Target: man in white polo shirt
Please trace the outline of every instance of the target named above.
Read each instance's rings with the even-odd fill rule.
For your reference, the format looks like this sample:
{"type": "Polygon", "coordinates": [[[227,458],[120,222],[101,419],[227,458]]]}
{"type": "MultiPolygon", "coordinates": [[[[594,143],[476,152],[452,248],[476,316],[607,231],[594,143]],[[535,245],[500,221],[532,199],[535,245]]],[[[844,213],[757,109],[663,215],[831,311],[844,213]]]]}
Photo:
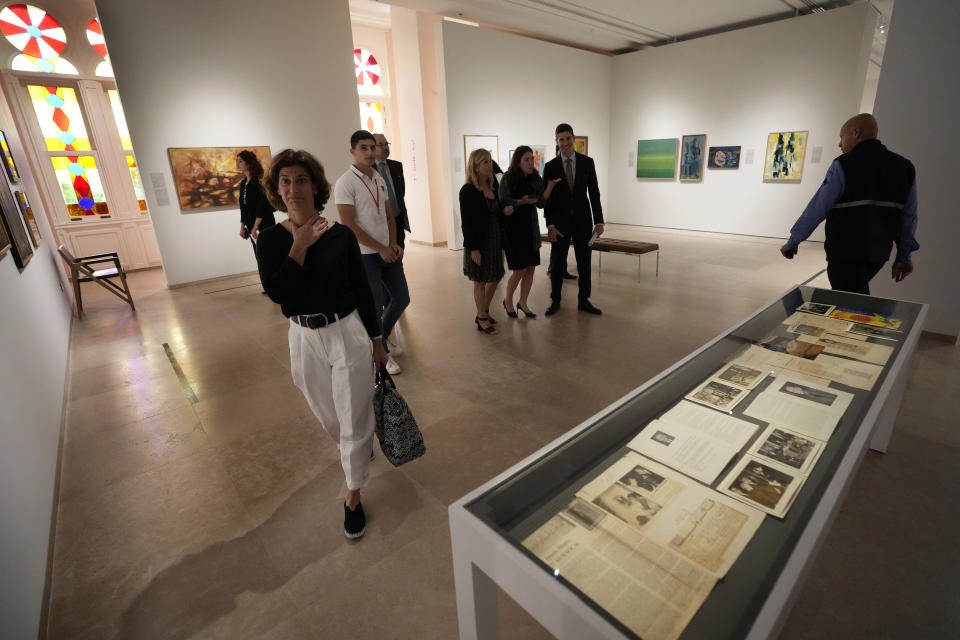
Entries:
{"type": "MultiPolygon", "coordinates": [[[[387,185],[381,175],[374,170],[376,143],[374,135],[364,130],[358,130],[350,137],[351,153],[355,162],[337,181],[334,188],[334,197],[341,222],[353,231],[360,245],[363,262],[378,313],[382,311],[381,324],[384,348],[390,353],[386,338],[409,303],[409,293],[402,262],[403,250],[396,242],[395,218],[389,200],[387,185]],[[384,287],[389,295],[389,301],[385,302],[384,287]]],[[[400,368],[391,355],[387,364],[387,370],[392,376],[401,372],[400,368]]]]}

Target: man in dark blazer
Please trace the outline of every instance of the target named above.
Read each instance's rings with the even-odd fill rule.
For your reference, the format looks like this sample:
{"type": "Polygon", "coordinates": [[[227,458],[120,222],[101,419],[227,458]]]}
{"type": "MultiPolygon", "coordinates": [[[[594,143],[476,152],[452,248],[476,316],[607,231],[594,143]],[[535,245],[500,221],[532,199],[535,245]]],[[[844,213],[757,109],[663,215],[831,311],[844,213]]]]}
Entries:
{"type": "Polygon", "coordinates": [[[404,199],[405,191],[402,163],[389,159],[390,151],[390,144],[383,134],[374,134],[376,145],[376,153],[375,168],[382,175],[388,186],[388,194],[391,206],[395,216],[397,243],[401,248],[405,248],[405,231],[411,231],[404,199]]]}
{"type": "Polygon", "coordinates": [[[604,230],[603,217],[595,165],[591,157],[573,151],[574,137],[572,126],[563,122],[556,127],[556,140],[560,153],[544,166],[544,182],[560,182],[554,188],[544,208],[549,238],[552,243],[550,259],[551,283],[551,303],[544,314],[548,316],[558,312],[560,305],[563,277],[566,267],[569,244],[573,242],[579,278],[578,310],[597,315],[602,311],[591,304],[591,249],[589,243],[593,235],[600,236],[604,230]]]}

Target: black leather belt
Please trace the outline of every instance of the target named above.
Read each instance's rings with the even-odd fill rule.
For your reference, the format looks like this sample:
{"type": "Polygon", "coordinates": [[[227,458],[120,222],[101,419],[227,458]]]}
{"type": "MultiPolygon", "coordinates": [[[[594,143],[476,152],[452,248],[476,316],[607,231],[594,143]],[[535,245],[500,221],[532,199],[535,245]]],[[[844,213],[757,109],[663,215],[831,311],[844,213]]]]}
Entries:
{"type": "Polygon", "coordinates": [[[355,310],[353,308],[343,312],[321,313],[302,315],[291,316],[290,319],[297,324],[306,328],[313,329],[323,328],[330,325],[347,316],[355,310]]]}

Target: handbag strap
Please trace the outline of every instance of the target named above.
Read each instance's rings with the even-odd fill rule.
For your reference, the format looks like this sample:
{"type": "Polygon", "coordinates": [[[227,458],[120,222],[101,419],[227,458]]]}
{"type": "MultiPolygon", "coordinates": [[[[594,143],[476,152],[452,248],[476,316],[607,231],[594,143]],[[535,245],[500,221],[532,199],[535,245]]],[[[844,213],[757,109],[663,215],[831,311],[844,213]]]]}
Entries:
{"type": "Polygon", "coordinates": [[[396,385],[389,373],[386,370],[385,366],[380,365],[378,368],[375,382],[377,386],[382,386],[385,388],[389,388],[396,389],[396,385]]]}

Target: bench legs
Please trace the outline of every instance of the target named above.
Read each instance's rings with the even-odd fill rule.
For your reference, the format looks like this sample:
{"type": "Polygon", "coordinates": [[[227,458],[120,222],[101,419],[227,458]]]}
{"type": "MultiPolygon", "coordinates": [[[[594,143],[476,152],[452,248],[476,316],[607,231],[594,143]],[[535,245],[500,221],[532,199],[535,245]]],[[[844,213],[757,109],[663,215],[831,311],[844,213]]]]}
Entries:
{"type": "MultiPolygon", "coordinates": [[[[636,254],[638,259],[638,282],[642,276],[642,254],[636,254]]],[[[598,256],[598,271],[602,270],[602,255],[606,251],[594,250],[594,251],[598,256]]],[[[659,278],[659,251],[656,251],[656,277],[659,278]]],[[[628,255],[635,255],[633,254],[625,254],[628,255]]]]}

